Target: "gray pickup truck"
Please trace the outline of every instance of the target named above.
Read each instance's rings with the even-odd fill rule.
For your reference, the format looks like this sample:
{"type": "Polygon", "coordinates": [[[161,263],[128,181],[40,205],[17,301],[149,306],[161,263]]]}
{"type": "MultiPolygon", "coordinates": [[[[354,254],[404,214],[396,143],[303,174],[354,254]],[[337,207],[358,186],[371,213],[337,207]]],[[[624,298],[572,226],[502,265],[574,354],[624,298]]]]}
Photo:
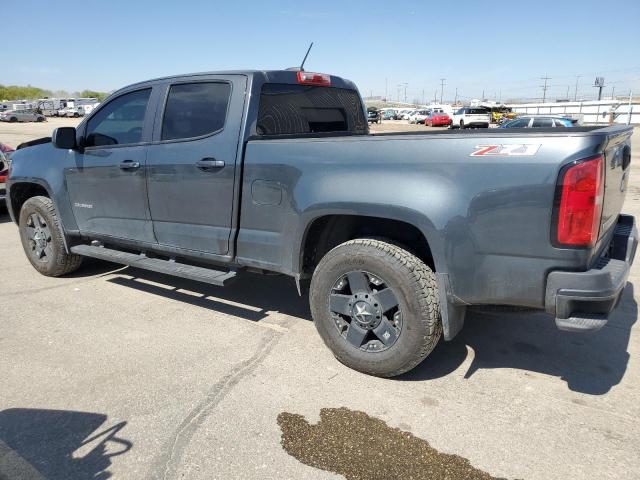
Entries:
{"type": "Polygon", "coordinates": [[[115,92],[76,128],[57,128],[50,137],[23,144],[14,155],[8,182],[8,206],[30,263],[42,274],[56,277],[78,269],[84,255],[221,286],[247,270],[292,276],[301,294],[309,289],[310,309],[320,336],[341,362],[367,374],[391,377],[413,369],[433,350],[442,335],[448,341],[461,330],[468,306],[514,306],[543,310],[554,316],[559,329],[594,330],[602,327],[621,296],[638,243],[634,217],[621,215],[631,159],[631,128],[622,126],[557,129],[497,129],[381,134],[369,134],[365,107],[354,84],[336,76],[285,70],[216,72],[164,78],[135,84],[115,92]]]}

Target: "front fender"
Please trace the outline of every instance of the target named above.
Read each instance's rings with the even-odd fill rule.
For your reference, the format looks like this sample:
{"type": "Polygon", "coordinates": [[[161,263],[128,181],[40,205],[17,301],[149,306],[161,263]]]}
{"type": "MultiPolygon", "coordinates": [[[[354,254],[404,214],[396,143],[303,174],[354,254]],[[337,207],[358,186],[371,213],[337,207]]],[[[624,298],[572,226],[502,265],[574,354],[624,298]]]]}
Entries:
{"type": "Polygon", "coordinates": [[[77,227],[67,192],[64,176],[64,170],[75,163],[73,151],[57,149],[50,142],[20,149],[13,153],[10,172],[7,182],[7,198],[9,211],[13,221],[17,223],[17,215],[14,207],[11,203],[11,189],[19,184],[27,183],[39,185],[44,188],[54,204],[59,220],[63,226],[65,234],[71,231],[77,231],[77,227]]]}

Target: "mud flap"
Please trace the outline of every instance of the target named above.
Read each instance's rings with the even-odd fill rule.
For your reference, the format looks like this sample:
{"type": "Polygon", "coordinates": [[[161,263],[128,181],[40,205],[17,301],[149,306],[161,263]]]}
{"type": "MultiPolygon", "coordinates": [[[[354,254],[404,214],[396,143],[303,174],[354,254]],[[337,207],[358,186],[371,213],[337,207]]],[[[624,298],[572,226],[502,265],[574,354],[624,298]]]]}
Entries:
{"type": "Polygon", "coordinates": [[[444,273],[436,273],[436,275],[443,330],[444,339],[448,341],[453,339],[459,333],[463,326],[467,307],[466,305],[454,304],[448,274],[444,273]]]}

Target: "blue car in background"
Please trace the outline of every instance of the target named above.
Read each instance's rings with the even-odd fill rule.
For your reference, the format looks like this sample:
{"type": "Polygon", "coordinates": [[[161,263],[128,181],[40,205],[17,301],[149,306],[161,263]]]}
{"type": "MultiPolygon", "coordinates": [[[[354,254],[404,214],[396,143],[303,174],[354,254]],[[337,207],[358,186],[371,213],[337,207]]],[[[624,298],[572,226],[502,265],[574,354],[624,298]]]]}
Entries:
{"type": "Polygon", "coordinates": [[[554,128],[558,127],[563,128],[577,126],[577,120],[575,119],[559,116],[522,116],[501,124],[499,128],[554,128]]]}

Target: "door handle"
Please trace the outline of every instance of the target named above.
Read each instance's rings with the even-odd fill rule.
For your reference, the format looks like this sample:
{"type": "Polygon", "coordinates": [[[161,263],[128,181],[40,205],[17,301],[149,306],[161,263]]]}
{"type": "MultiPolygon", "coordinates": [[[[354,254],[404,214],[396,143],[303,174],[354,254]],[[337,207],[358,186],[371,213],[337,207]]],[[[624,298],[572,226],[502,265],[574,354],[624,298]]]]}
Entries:
{"type": "Polygon", "coordinates": [[[140,163],[132,160],[124,160],[124,161],[120,163],[120,169],[125,170],[135,170],[139,168],[140,167],[140,163]]]}
{"type": "Polygon", "coordinates": [[[217,160],[214,158],[204,158],[196,162],[197,168],[204,170],[208,170],[222,168],[225,166],[225,162],[222,160],[217,160]]]}

